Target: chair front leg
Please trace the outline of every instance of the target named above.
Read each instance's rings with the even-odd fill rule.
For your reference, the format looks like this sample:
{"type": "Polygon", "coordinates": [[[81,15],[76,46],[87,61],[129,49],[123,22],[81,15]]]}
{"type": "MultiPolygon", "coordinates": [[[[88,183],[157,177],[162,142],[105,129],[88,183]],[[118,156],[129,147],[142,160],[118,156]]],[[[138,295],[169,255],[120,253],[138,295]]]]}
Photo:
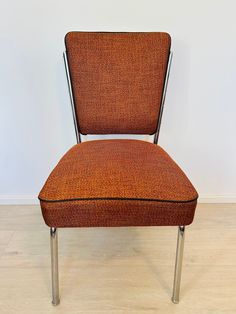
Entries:
{"type": "Polygon", "coordinates": [[[60,303],[59,292],[59,284],[58,265],[58,241],[57,228],[51,227],[50,230],[50,234],[51,254],[51,265],[52,285],[52,303],[53,305],[57,305],[60,303]]]}
{"type": "Polygon", "coordinates": [[[174,278],[174,282],[173,289],[172,302],[176,304],[179,303],[180,286],[181,278],[182,267],[183,255],[184,244],[185,232],[185,226],[180,226],[179,225],[178,230],[177,246],[176,253],[175,269],[174,278]]]}

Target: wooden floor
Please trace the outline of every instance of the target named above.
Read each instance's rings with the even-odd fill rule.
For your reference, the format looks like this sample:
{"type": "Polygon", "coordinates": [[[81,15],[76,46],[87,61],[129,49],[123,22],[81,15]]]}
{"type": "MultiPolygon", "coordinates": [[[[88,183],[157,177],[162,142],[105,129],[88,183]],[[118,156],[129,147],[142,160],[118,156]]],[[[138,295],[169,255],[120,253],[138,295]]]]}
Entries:
{"type": "Polygon", "coordinates": [[[236,204],[200,204],[197,210],[194,223],[186,229],[186,237],[182,280],[181,299],[178,305],[172,304],[171,299],[177,231],[177,227],[107,228],[59,229],[60,284],[61,304],[57,307],[51,306],[51,296],[49,234],[49,228],[45,226],[38,206],[0,206],[0,314],[18,313],[31,314],[38,313],[42,314],[55,313],[105,313],[167,313],[230,314],[236,313],[236,204]]]}

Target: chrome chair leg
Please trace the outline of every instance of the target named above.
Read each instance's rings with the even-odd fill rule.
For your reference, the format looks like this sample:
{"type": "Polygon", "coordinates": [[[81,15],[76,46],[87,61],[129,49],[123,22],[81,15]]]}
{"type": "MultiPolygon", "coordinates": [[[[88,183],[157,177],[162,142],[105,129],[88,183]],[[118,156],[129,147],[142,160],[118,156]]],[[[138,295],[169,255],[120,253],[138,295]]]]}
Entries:
{"type": "Polygon", "coordinates": [[[52,284],[52,303],[53,305],[57,305],[60,303],[59,292],[59,284],[58,265],[58,245],[57,228],[51,227],[50,230],[50,234],[51,254],[51,264],[52,284]]]}
{"type": "Polygon", "coordinates": [[[179,303],[180,286],[181,278],[182,265],[183,255],[184,244],[185,232],[185,226],[179,226],[178,229],[178,237],[177,242],[176,257],[175,266],[174,281],[172,298],[172,302],[176,304],[179,303]]]}

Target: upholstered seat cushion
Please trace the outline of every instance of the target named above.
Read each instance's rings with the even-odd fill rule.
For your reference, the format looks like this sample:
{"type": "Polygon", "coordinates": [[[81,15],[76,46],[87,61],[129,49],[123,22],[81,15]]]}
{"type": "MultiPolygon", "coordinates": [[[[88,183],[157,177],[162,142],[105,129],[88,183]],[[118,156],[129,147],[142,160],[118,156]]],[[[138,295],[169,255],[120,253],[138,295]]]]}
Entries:
{"type": "Polygon", "coordinates": [[[55,227],[78,227],[101,226],[129,226],[162,225],[189,225],[193,220],[198,194],[184,173],[165,151],[158,145],[138,140],[99,140],[85,142],[75,145],[64,155],[50,175],[39,195],[43,216],[47,225],[55,227]]]}

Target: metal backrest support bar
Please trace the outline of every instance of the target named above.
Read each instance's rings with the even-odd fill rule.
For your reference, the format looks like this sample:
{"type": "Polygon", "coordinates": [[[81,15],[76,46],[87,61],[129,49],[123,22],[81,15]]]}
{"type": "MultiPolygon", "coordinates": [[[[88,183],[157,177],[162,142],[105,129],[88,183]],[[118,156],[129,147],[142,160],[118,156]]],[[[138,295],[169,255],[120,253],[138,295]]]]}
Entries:
{"type": "MultiPolygon", "coordinates": [[[[157,144],[158,142],[159,136],[161,123],[163,111],[166,95],[169,78],[170,71],[172,60],[173,52],[171,51],[169,55],[168,63],[167,67],[166,74],[163,91],[160,109],[160,111],[157,124],[157,130],[154,136],[153,144],[157,144]]],[[[70,77],[70,75],[68,63],[66,51],[63,53],[65,68],[67,77],[68,87],[70,98],[72,111],[74,124],[76,136],[77,143],[81,143],[81,137],[80,133],[78,129],[78,123],[75,111],[75,107],[71,82],[70,77]]]]}
{"type": "Polygon", "coordinates": [[[168,63],[166,73],[165,81],[164,86],[161,103],[159,117],[158,116],[157,130],[154,136],[154,139],[153,143],[156,144],[158,143],[159,136],[161,123],[163,111],[166,95],[168,83],[170,71],[172,60],[173,54],[172,50],[169,55],[168,63]]]}
{"type": "Polygon", "coordinates": [[[70,77],[70,75],[68,63],[66,51],[63,54],[64,61],[67,78],[68,87],[69,91],[70,98],[72,111],[74,124],[76,136],[77,143],[81,143],[81,136],[78,129],[78,123],[75,111],[75,108],[73,95],[71,82],[70,77]]]}

